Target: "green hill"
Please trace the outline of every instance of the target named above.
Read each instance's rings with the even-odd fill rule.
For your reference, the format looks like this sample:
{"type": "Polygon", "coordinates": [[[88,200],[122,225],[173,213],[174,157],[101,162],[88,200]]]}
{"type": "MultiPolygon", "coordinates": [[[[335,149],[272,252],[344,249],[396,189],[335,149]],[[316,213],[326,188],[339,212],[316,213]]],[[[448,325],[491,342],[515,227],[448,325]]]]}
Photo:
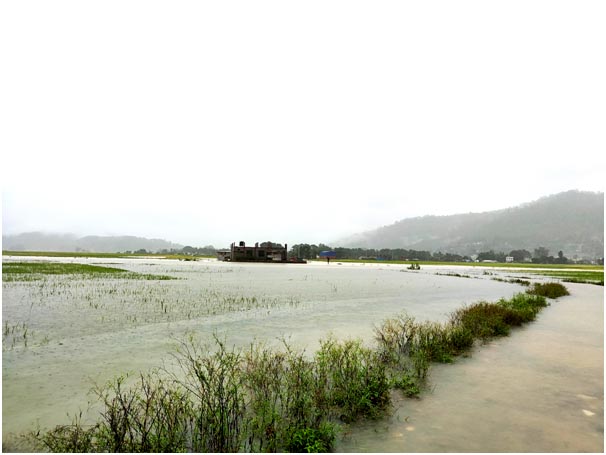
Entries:
{"type": "Polygon", "coordinates": [[[510,208],[488,212],[461,214],[446,216],[427,216],[404,219],[393,224],[352,236],[334,243],[340,246],[370,248],[401,248],[458,253],[469,255],[490,250],[508,252],[514,249],[526,249],[530,251],[540,246],[548,248],[554,256],[561,249],[568,258],[603,258],[604,244],[604,193],[585,192],[573,190],[544,197],[535,201],[510,208]]]}

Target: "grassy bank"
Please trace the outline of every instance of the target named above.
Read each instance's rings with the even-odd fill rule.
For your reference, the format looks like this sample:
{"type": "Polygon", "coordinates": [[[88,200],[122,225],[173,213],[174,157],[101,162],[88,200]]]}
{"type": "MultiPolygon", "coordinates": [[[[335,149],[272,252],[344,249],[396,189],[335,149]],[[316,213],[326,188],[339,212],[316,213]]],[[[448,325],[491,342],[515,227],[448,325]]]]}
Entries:
{"type": "Polygon", "coordinates": [[[530,273],[562,279],[565,282],[580,283],[593,284],[604,286],[604,274],[603,270],[585,270],[583,271],[530,271],[530,273]]]}
{"type": "Polygon", "coordinates": [[[366,348],[360,340],[341,341],[330,338],[321,341],[319,350],[312,356],[294,349],[285,341],[281,349],[271,349],[262,344],[254,343],[243,349],[228,348],[225,342],[216,337],[214,346],[201,345],[191,337],[179,343],[172,366],[133,377],[122,376],[93,390],[102,410],[99,421],[91,425],[84,424],[80,414],[68,425],[29,434],[29,440],[36,450],[62,452],[236,452],[325,452],[331,450],[340,426],[364,418],[380,418],[389,406],[392,389],[399,389],[411,397],[423,392],[431,362],[452,362],[457,356],[469,351],[475,343],[509,334],[511,328],[534,320],[541,309],[548,305],[545,295],[553,297],[567,294],[566,288],[557,282],[532,286],[526,293],[492,303],[480,302],[455,311],[447,323],[418,322],[406,314],[385,321],[375,329],[377,343],[374,348],[366,348]]]}
{"type": "MultiPolygon", "coordinates": [[[[434,265],[453,266],[501,268],[512,269],[534,269],[538,268],[561,269],[569,269],[598,270],[603,271],[604,267],[600,265],[582,264],[546,264],[524,263],[495,263],[473,262],[450,262],[428,261],[414,261],[380,260],[335,259],[334,259],[330,263],[359,263],[382,264],[394,264],[409,265],[415,263],[421,265],[434,265]]],[[[323,262],[327,262],[321,259],[313,259],[310,261],[323,262]]]]}

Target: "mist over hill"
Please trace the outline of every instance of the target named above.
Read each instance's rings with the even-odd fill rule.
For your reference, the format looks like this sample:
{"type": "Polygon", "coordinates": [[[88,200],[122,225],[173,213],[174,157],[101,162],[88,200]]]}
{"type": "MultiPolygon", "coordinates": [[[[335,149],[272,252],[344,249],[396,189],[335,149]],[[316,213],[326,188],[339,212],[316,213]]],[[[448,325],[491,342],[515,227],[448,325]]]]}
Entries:
{"type": "Polygon", "coordinates": [[[149,252],[156,252],[162,250],[180,249],[184,246],[160,239],[151,239],[133,236],[92,236],[78,237],[73,234],[51,234],[39,232],[30,232],[21,234],[8,236],[2,236],[2,249],[16,251],[43,251],[66,252],[77,252],[81,251],[88,252],[111,253],[115,252],[134,251],[144,249],[149,252]]]}
{"type": "Polygon", "coordinates": [[[548,248],[554,255],[561,250],[568,258],[601,258],[604,254],[604,193],[588,192],[573,190],[548,196],[515,207],[480,213],[457,214],[448,216],[426,216],[404,219],[387,226],[357,234],[333,243],[338,246],[368,248],[402,248],[446,252],[470,255],[489,250],[508,252],[514,249],[525,249],[531,251],[540,246],[548,248]]]}

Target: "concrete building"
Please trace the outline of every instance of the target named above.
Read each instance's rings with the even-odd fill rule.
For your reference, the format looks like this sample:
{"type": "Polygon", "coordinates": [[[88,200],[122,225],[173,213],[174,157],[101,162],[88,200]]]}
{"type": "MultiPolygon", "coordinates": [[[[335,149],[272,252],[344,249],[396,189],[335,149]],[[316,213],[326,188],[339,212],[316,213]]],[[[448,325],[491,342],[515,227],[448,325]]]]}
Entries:
{"type": "Polygon", "coordinates": [[[217,258],[222,261],[247,262],[288,262],[287,253],[287,244],[283,247],[279,244],[274,244],[270,242],[265,242],[260,247],[258,242],[253,246],[246,246],[244,241],[240,241],[238,244],[232,243],[229,250],[221,250],[217,251],[217,258]]]}

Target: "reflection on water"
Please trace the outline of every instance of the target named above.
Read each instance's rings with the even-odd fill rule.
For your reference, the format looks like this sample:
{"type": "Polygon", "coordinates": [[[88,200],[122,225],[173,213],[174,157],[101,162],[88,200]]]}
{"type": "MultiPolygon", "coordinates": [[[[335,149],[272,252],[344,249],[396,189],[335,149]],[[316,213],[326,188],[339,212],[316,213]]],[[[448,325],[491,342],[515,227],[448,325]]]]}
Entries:
{"type": "MultiPolygon", "coordinates": [[[[338,338],[359,337],[372,344],[373,326],[404,310],[421,319],[445,320],[450,312],[464,304],[510,296],[524,289],[517,285],[494,281],[482,276],[481,269],[463,269],[473,279],[434,275],[438,268],[425,267],[419,272],[409,272],[401,265],[247,264],[121,259],[80,259],[76,262],[113,263],[136,272],[170,274],[182,279],[171,281],[102,281],[52,276],[44,287],[37,283],[3,283],[3,322],[27,321],[33,336],[30,346],[3,350],[3,436],[28,430],[38,423],[43,427],[70,422],[65,413],[87,408],[87,393],[94,382],[103,382],[122,372],[143,370],[160,365],[175,345],[175,340],[192,331],[209,340],[215,331],[234,344],[245,346],[255,338],[278,344],[283,335],[296,345],[313,352],[321,338],[332,332],[338,338]]],[[[454,451],[601,450],[603,438],[603,356],[603,288],[587,285],[570,285],[573,294],[541,312],[537,321],[505,339],[494,341],[453,365],[435,365],[430,378],[433,389],[418,400],[395,399],[393,417],[352,427],[338,447],[338,451],[454,451]]]]}

